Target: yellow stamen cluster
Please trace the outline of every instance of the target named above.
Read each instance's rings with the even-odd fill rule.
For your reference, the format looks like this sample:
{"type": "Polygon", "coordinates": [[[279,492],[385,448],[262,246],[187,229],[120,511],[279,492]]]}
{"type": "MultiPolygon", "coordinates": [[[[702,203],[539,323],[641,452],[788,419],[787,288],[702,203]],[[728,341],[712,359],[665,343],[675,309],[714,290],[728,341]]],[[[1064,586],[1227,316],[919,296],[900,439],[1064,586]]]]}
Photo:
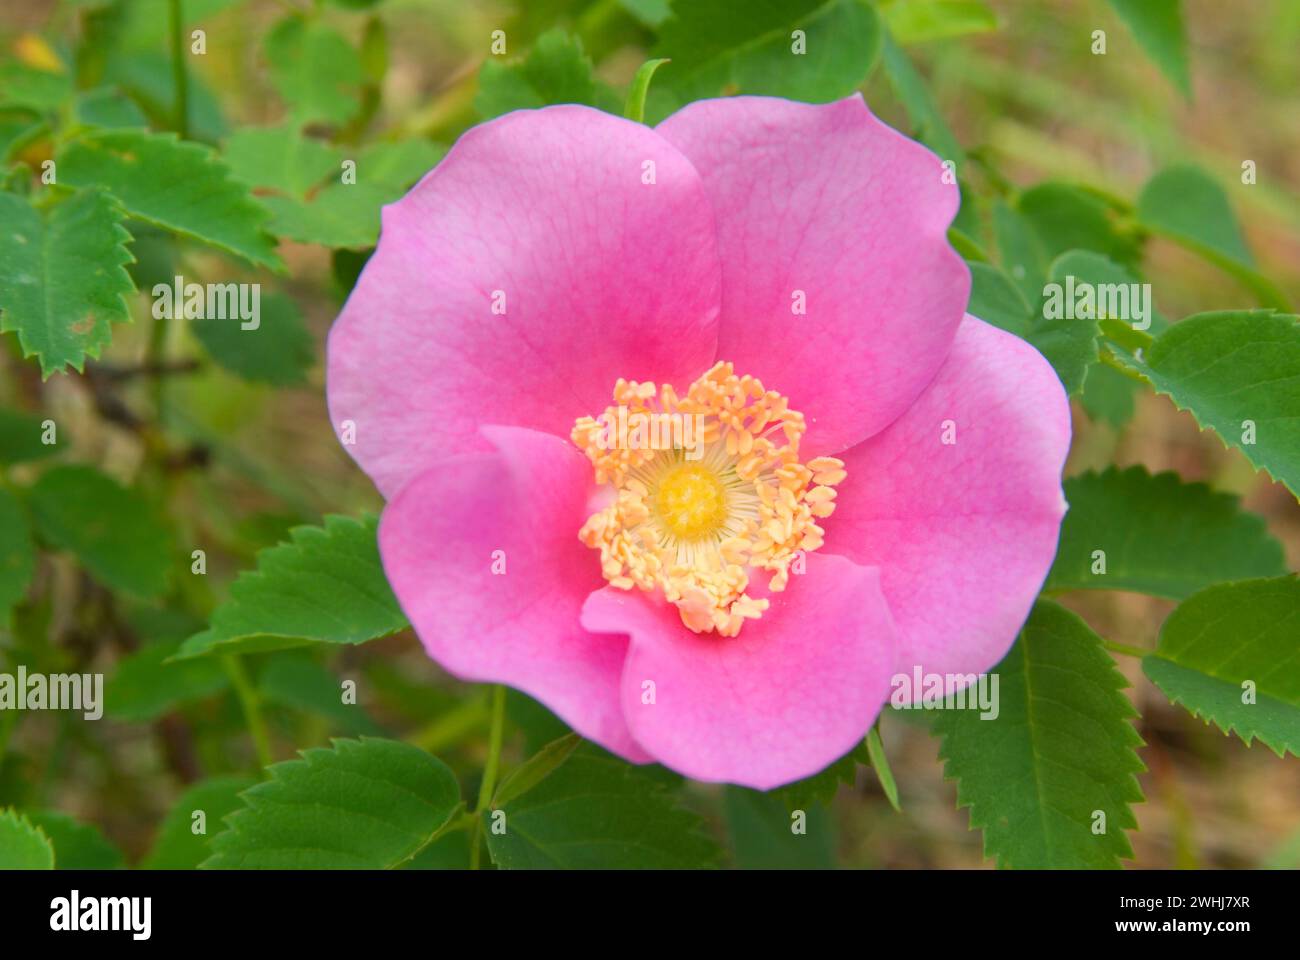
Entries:
{"type": "Polygon", "coordinates": [[[666,599],[677,606],[683,623],[694,632],[737,636],[746,618],[759,619],[770,603],[747,595],[751,575],[771,573],[767,589],[778,593],[786,588],[793,564],[823,544],[824,531],[816,522],[833,514],[837,485],[846,477],[843,461],[826,456],[801,464],[798,446],[807,426],[802,414],[789,408],[787,399],[750,376],[736,376],[732,364],[719,362],[679,397],[671,386],[619,380],[613,391],[614,403],[601,418],[578,418],[570,437],[594,464],[596,482],[613,486],[614,500],[591,516],[578,533],[583,543],[600,551],[601,570],[611,585],[624,589],[661,590],[666,599]],[[609,443],[609,425],[642,417],[693,417],[702,427],[693,447],[609,443]]]}

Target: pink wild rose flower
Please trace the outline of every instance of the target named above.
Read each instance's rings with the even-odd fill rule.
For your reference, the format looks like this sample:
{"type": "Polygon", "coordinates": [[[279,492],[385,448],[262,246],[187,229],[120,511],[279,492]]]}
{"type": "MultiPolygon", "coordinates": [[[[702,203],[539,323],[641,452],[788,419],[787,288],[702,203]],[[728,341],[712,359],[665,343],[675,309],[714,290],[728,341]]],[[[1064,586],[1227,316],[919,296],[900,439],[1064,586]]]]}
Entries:
{"type": "Polygon", "coordinates": [[[971,275],[945,237],[960,197],[935,154],[878,121],[858,96],[822,106],[749,96],[695,102],[653,128],[575,105],[514,112],[471,129],[406,197],[383,209],[381,239],[328,338],[328,398],[332,421],[386,499],[378,544],[391,586],[432,659],[463,680],[509,684],[540,700],[582,735],[634,763],[657,761],[689,777],[766,789],[812,775],[850,750],[867,732],[899,674],[975,674],[994,667],[1015,640],[1053,559],[1065,505],[1059,480],[1071,433],[1067,398],[1049,363],[1028,343],[965,313],[971,275]]]}

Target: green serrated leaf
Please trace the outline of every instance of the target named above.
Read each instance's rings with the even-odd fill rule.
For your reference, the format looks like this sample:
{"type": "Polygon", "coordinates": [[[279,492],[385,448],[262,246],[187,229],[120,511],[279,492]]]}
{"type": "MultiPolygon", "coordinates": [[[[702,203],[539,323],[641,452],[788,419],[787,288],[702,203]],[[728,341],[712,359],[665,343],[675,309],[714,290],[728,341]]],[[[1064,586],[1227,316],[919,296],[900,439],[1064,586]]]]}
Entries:
{"type": "Polygon", "coordinates": [[[209,630],[188,638],[177,657],[182,659],[216,652],[227,653],[279,649],[313,642],[357,644],[405,629],[408,625],[385,578],[376,543],[377,518],[368,516],[361,520],[328,515],[323,528],[304,526],[291,530],[291,541],[260,552],[256,571],[244,571],[231,587],[229,599],[214,611],[209,630]]]}
{"type": "MultiPolygon", "coordinates": [[[[1149,344],[1151,336],[1168,328],[1168,321],[1146,299],[1144,291],[1151,288],[1143,285],[1137,275],[1100,254],[1089,251],[1070,251],[1055,259],[1050,268],[1050,280],[1063,285],[1073,276],[1075,284],[1088,283],[1095,294],[1099,317],[1098,326],[1103,337],[1111,337],[1134,348],[1149,344]],[[1120,306],[1116,317],[1107,317],[1101,310],[1103,304],[1120,306]],[[1148,329],[1134,329],[1135,323],[1148,329]]],[[[1135,398],[1140,386],[1135,380],[1104,364],[1091,361],[1091,352],[1079,399],[1090,417],[1121,427],[1130,420],[1135,410],[1135,398]]]]}
{"type": "Polygon", "coordinates": [[[82,823],[62,813],[55,811],[38,811],[27,814],[31,823],[43,832],[53,846],[56,867],[60,869],[83,870],[112,870],[124,868],[125,864],[121,851],[108,841],[96,827],[82,823]]]}
{"type": "Polygon", "coordinates": [[[266,36],[265,51],[272,79],[279,93],[289,105],[295,121],[300,124],[318,121],[339,125],[347,122],[359,109],[358,90],[365,76],[358,51],[339,33],[318,19],[291,15],[279,22],[266,36]]]}
{"type": "Polygon", "coordinates": [[[1048,268],[1049,279],[1054,286],[1053,295],[1060,294],[1054,310],[1050,311],[1046,286],[1036,314],[1034,343],[1054,366],[1071,396],[1086,392],[1087,381],[1099,367],[1099,337],[1108,321],[1124,324],[1127,332],[1136,324],[1158,331],[1167,327],[1167,321],[1156,313],[1146,294],[1150,287],[1141,284],[1133,273],[1099,253],[1085,250],[1071,250],[1057,257],[1048,268]]]}
{"type": "Polygon", "coordinates": [[[363,149],[357,163],[357,180],[359,184],[371,184],[385,189],[394,200],[434,168],[447,152],[446,146],[421,138],[413,138],[394,142],[382,141],[371,144],[363,149]]]}
{"type": "Polygon", "coordinates": [[[486,831],[488,847],[495,864],[505,869],[606,868],[642,868],[675,869],[714,866],[720,852],[697,816],[677,804],[672,790],[654,773],[629,764],[587,743],[571,753],[565,762],[528,791],[503,805],[505,832],[486,831]]]}
{"type": "Polygon", "coordinates": [[[273,127],[246,127],[238,130],[227,140],[222,154],[234,177],[252,187],[270,188],[301,199],[310,189],[340,170],[341,155],[337,149],[319,140],[304,137],[297,127],[287,124],[273,127]]]}
{"type": "Polygon", "coordinates": [[[672,91],[678,104],[732,90],[747,94],[770,95],[812,102],[828,102],[847,96],[866,82],[881,52],[882,28],[874,8],[863,0],[757,0],[740,6],[728,0],[672,0],[672,16],[662,24],[655,56],[672,60],[660,73],[665,90],[672,91]]]}
{"type": "Polygon", "coordinates": [[[1179,409],[1190,411],[1202,428],[1212,428],[1227,445],[1237,447],[1258,468],[1263,468],[1295,494],[1300,495],[1300,356],[1300,324],[1295,316],[1265,310],[1209,312],[1186,318],[1159,336],[1141,359],[1119,354],[1118,361],[1143,375],[1158,392],[1169,396],[1179,409]]]}
{"type": "Polygon", "coordinates": [[[274,215],[269,228],[274,234],[302,243],[318,244],[337,249],[362,249],[375,246],[379,233],[381,208],[400,197],[415,182],[432,169],[445,153],[445,147],[424,140],[416,139],[393,143],[378,143],[365,148],[356,162],[354,183],[334,182],[327,185],[308,200],[287,196],[266,196],[264,202],[274,215]]]}
{"type": "Polygon", "coordinates": [[[246,380],[281,387],[297,385],[306,381],[308,371],[315,361],[315,341],[305,325],[300,310],[290,297],[280,294],[269,294],[260,298],[259,321],[257,328],[245,329],[238,319],[204,318],[192,320],[192,330],[212,358],[224,368],[246,380]]]}
{"type": "Polygon", "coordinates": [[[360,249],[374,246],[378,239],[381,207],[388,201],[388,193],[380,188],[359,183],[350,185],[333,184],[323,189],[309,202],[300,202],[288,197],[268,196],[264,201],[275,216],[269,228],[276,235],[302,243],[319,244],[327,247],[360,249]]]}
{"type": "Polygon", "coordinates": [[[29,503],[38,535],[52,546],[71,551],[90,574],[110,588],[148,599],[165,591],[169,574],[175,559],[171,533],[158,514],[153,503],[136,490],[125,488],[93,467],[79,466],[59,466],[45,472],[30,490],[29,503]]]}
{"type": "Polygon", "coordinates": [[[0,810],[0,870],[22,870],[53,869],[55,861],[53,847],[48,838],[16,809],[0,810]]]}
{"type": "Polygon", "coordinates": [[[1187,48],[1187,38],[1181,10],[1181,0],[1108,0],[1152,60],[1186,97],[1191,98],[1191,86],[1187,48]]]}
{"type": "Polygon", "coordinates": [[[1145,769],[1134,749],[1142,742],[1129,721],[1137,713],[1121,691],[1126,683],[1096,636],[1080,618],[1055,604],[1041,600],[1034,608],[1014,647],[993,672],[999,677],[998,715],[983,721],[979,711],[952,708],[935,711],[933,728],[942,739],[939,755],[945,764],[945,778],[957,780],[958,807],[970,807],[970,825],[984,831],[984,856],[996,858],[1002,868],[1118,868],[1120,859],[1133,856],[1125,831],[1137,827],[1129,805],[1143,799],[1135,774],[1145,769]],[[1104,832],[1093,832],[1099,813],[1104,815],[1104,832]]]}
{"type": "Polygon", "coordinates": [[[133,261],[125,245],[132,238],[121,224],[122,214],[112,197],[99,189],[85,189],[41,211],[21,197],[0,192],[0,332],[16,332],[25,356],[38,356],[44,377],[70,366],[82,372],[86,357],[98,358],[111,337],[111,324],[130,321],[125,295],[135,288],[124,265],[133,261]]]}
{"type": "Polygon", "coordinates": [[[1044,588],[1051,590],[1094,589],[1124,590],[1181,600],[1214,582],[1279,575],[1287,570],[1281,545],[1269,535],[1263,519],[1240,509],[1239,499],[1199,483],[1186,483],[1170,471],[1152,476],[1141,465],[1122,470],[1112,467],[1101,473],[1090,472],[1065,480],[1064,491],[1070,508],[1063,523],[1059,551],[1044,588]],[[1092,573],[1097,566],[1094,551],[1104,551],[1104,573],[1092,573]]]}
{"type": "Polygon", "coordinates": [[[166,134],[131,130],[90,131],[61,148],[57,164],[60,182],[74,186],[102,186],[111,192],[130,215],[217,247],[257,265],[279,269],[283,266],[264,227],[268,212],[251,197],[246,186],[231,177],[229,168],[210,148],[166,134]]]}
{"type": "Polygon", "coordinates": [[[242,793],[245,806],[226,817],[227,829],[212,840],[213,855],[200,866],[209,869],[392,869],[408,861],[432,841],[461,805],[459,787],[451,771],[439,760],[408,744],[390,740],[363,738],[359,740],[335,740],[333,749],[316,748],[300,752],[302,759],[275,764],[266,769],[270,779],[242,793]]]}
{"type": "Polygon", "coordinates": [[[1213,585],[1187,599],[1171,614],[1162,627],[1156,651],[1142,660],[1145,674],[1175,703],[1181,704],[1194,715],[1218,726],[1225,734],[1233,732],[1249,746],[1256,737],[1279,755],[1300,755],[1300,671],[1294,669],[1300,625],[1300,580],[1294,574],[1274,579],[1259,579],[1213,585]]]}
{"type": "Polygon", "coordinates": [[[475,108],[483,118],[492,118],[517,109],[531,109],[553,104],[571,103],[596,107],[617,113],[621,106],[611,92],[596,81],[592,72],[592,65],[579,40],[559,30],[551,30],[538,37],[532,49],[522,61],[504,62],[496,58],[484,61],[479,74],[479,90],[475,100],[475,108]]]}
{"type": "Polygon", "coordinates": [[[25,595],[35,569],[35,551],[32,541],[30,526],[22,506],[9,490],[0,488],[0,628],[8,625],[12,608],[25,595]]]}
{"type": "Polygon", "coordinates": [[[1169,322],[1141,290],[1135,293],[1133,287],[1146,287],[1135,272],[1111,260],[1102,254],[1086,250],[1071,250],[1060,255],[1049,265],[1049,279],[1064,286],[1068,278],[1073,277],[1076,307],[1088,305],[1090,299],[1079,289],[1084,283],[1093,289],[1092,308],[1103,331],[1107,330],[1109,320],[1127,333],[1155,336],[1168,328],[1169,322]]]}
{"type": "Polygon", "coordinates": [[[218,777],[203,781],[187,789],[170,810],[159,829],[149,852],[139,865],[143,869],[192,870],[211,855],[210,840],[223,830],[223,819],[244,806],[239,794],[255,785],[257,780],[247,777],[218,777]]]}

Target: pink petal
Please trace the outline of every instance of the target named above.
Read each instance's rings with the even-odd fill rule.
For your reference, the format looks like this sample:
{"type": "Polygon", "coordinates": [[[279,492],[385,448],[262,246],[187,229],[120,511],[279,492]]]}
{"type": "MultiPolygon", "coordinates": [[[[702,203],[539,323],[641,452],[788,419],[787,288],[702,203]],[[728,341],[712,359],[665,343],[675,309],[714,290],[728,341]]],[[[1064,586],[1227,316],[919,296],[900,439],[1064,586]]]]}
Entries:
{"type": "Polygon", "coordinates": [[[702,177],[717,219],[723,274],[722,313],[717,356],[786,395],[810,420],[805,449],[818,454],[840,451],[886,427],[911,404],[940,367],[967,303],[970,273],[945,236],[960,200],[957,185],[943,183],[941,162],[932,152],[875,119],[857,94],[832,104],[812,105],[762,97],[737,97],[692,103],[660,124],[657,130],[691,159],[702,177]],[[792,314],[792,298],[798,289],[806,294],[806,316],[792,314]]]}
{"type": "Polygon", "coordinates": [[[935,379],[910,410],[886,430],[843,455],[849,478],[839,486],[836,512],[826,522],[826,550],[881,569],[881,585],[899,631],[901,672],[920,665],[924,672],[965,674],[986,671],[1000,661],[1015,639],[1053,561],[1065,506],[1060,477],[1072,433],[1065,391],[1047,361],[1028,343],[968,315],[957,333],[951,353],[935,379]],[[955,444],[942,443],[946,420],[955,424],[955,444]]]}
{"type": "Polygon", "coordinates": [[[328,396],[332,422],[342,435],[344,420],[355,423],[355,444],[348,449],[387,497],[449,452],[486,449],[477,429],[484,422],[524,426],[567,436],[576,417],[603,411],[617,377],[687,384],[714,360],[720,275],[712,217],[699,177],[686,159],[651,129],[583,106],[560,106],[509,114],[467,131],[441,163],[401,200],[384,208],[381,240],[330,334],[328,349],[328,396]],[[504,290],[506,315],[493,315],[493,295],[504,290]],[[654,161],[655,184],[643,184],[643,162],[654,161]]]}
{"type": "Polygon", "coordinates": [[[631,646],[623,676],[623,706],[634,737],[656,760],[695,780],[728,782],[767,789],[814,774],[844,755],[864,736],[888,695],[895,654],[895,632],[878,586],[878,572],[835,557],[811,555],[805,575],[793,577],[786,592],[772,596],[772,607],[757,621],[748,621],[737,638],[693,634],[682,625],[676,609],[651,596],[607,587],[592,594],[583,608],[582,622],[589,630],[630,634],[631,646]],[[654,681],[654,704],[643,703],[644,682],[654,681]]]}
{"type": "Polygon", "coordinates": [[[546,705],[582,735],[637,763],[648,759],[631,738],[619,704],[619,682],[627,647],[625,638],[593,635],[580,627],[579,616],[584,598],[604,582],[591,550],[580,543],[576,533],[587,516],[586,501],[592,487],[591,464],[565,440],[528,429],[496,427],[483,431],[497,450],[443,461],[410,482],[383,512],[379,534],[380,550],[388,580],[431,658],[464,680],[504,683],[525,691],[546,705]],[[505,574],[492,573],[495,551],[504,552],[505,574]]]}

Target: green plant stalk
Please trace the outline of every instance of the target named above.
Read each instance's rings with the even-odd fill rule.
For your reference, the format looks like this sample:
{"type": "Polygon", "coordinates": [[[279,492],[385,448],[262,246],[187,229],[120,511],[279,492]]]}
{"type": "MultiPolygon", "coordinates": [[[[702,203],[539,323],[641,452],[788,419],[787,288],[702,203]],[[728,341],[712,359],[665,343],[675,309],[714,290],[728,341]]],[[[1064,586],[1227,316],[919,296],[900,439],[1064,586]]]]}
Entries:
{"type": "Polygon", "coordinates": [[[261,701],[238,655],[225,655],[221,660],[238,698],[257,755],[259,766],[263,771],[274,762],[268,730],[261,709],[261,701]]]}
{"type": "MultiPolygon", "coordinates": [[[[188,81],[184,57],[184,26],[181,0],[169,0],[169,22],[175,107],[175,130],[182,139],[188,138],[188,81]]],[[[154,365],[161,364],[164,359],[169,329],[168,320],[165,313],[156,319],[150,332],[147,353],[147,362],[154,365]]],[[[153,381],[152,389],[157,427],[161,429],[165,407],[166,387],[163,376],[153,381]]]]}
{"type": "MultiPolygon", "coordinates": [[[[162,311],[151,326],[147,352],[146,364],[153,366],[160,366],[165,362],[166,348],[170,327],[168,311],[162,311]]],[[[160,431],[164,428],[163,420],[166,407],[167,377],[157,376],[152,379],[151,387],[153,396],[155,424],[160,431]]]]}
{"type": "Polygon", "coordinates": [[[460,741],[464,735],[480,728],[490,721],[489,697],[476,696],[472,699],[459,705],[407,737],[408,742],[430,753],[436,753],[460,741]]]}
{"type": "Polygon", "coordinates": [[[493,689],[488,755],[474,812],[475,820],[471,838],[470,870],[476,870],[480,868],[483,825],[483,816],[490,804],[495,788],[503,739],[505,704],[505,687],[497,684],[493,689]]]}
{"type": "Polygon", "coordinates": [[[170,23],[173,78],[175,97],[176,123],[176,131],[182,139],[188,138],[188,81],[184,57],[184,26],[181,0],[170,0],[170,23]]]}

